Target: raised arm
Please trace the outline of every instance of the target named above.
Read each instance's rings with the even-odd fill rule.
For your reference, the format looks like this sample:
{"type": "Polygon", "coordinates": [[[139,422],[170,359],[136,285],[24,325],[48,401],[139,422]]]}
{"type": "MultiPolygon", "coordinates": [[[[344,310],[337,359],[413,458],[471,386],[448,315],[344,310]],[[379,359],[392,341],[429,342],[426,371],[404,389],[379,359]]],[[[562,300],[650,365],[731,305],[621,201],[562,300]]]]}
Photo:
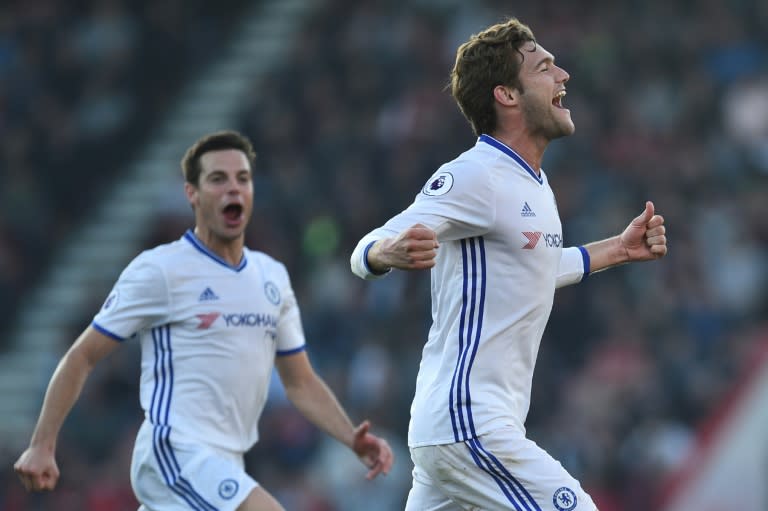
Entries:
{"type": "Polygon", "coordinates": [[[654,260],[663,257],[667,252],[666,230],[663,216],[655,214],[655,206],[651,201],[647,201],[643,212],[631,221],[621,234],[607,239],[587,244],[584,248],[588,251],[590,260],[590,273],[596,272],[625,263],[654,260]]]}
{"type": "Polygon", "coordinates": [[[648,201],[643,212],[630,223],[621,234],[599,241],[590,243],[584,246],[563,248],[556,283],[557,288],[581,282],[586,275],[604,270],[611,267],[630,262],[653,260],[664,256],[667,252],[666,230],[663,217],[655,214],[654,204],[648,201]]]}
{"type": "Polygon", "coordinates": [[[368,432],[370,425],[367,420],[355,427],[333,393],[316,373],[312,367],[306,352],[302,351],[277,358],[276,365],[288,398],[309,421],[351,449],[369,469],[366,478],[372,479],[381,473],[388,474],[393,462],[393,455],[387,441],[368,432]]]}
{"type": "Polygon", "coordinates": [[[27,490],[37,491],[54,489],[59,477],[59,472],[55,459],[56,446],[59,432],[64,421],[80,395],[85,382],[96,363],[113,351],[120,343],[89,326],[77,339],[60,361],[49,383],[39,417],[28,448],[21,455],[14,465],[15,470],[27,490]]]}

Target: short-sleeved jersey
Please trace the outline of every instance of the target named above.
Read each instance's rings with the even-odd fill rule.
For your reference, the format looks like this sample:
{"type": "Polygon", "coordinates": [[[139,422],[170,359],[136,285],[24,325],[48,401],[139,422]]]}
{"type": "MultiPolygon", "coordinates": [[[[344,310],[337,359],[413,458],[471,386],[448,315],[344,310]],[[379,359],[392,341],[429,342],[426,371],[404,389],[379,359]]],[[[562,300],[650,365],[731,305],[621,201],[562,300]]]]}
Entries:
{"type": "Polygon", "coordinates": [[[589,269],[588,253],[581,247],[563,248],[563,235],[554,196],[544,172],[537,173],[513,150],[492,137],[481,135],[474,147],[437,169],[410,206],[361,240],[350,258],[353,272],[364,278],[376,278],[367,265],[367,251],[376,240],[397,235],[418,222],[436,231],[440,245],[435,265],[431,271],[432,323],[419,368],[409,430],[409,443],[412,447],[464,441],[503,426],[519,427],[522,432],[530,401],[532,377],[540,343],[551,309],[556,287],[580,281],[589,269]]]}
{"type": "Polygon", "coordinates": [[[285,266],[263,253],[246,249],[240,264],[232,266],[205,247],[192,231],[187,231],[180,240],[142,252],[125,268],[93,322],[94,328],[120,341],[136,336],[141,345],[140,401],[147,421],[158,427],[166,439],[178,436],[232,452],[245,453],[258,439],[258,421],[265,404],[275,356],[304,350],[305,341],[298,307],[285,266]]]}

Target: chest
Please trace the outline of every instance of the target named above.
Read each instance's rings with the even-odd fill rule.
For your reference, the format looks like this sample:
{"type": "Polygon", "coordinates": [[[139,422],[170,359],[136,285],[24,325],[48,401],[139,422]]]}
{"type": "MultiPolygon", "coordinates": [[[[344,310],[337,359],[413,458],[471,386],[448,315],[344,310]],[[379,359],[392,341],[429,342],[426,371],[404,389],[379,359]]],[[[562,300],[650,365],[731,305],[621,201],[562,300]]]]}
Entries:
{"type": "Polygon", "coordinates": [[[174,323],[180,326],[190,333],[232,336],[257,334],[261,336],[276,332],[283,300],[278,283],[255,272],[222,272],[193,278],[186,278],[170,288],[174,290],[170,296],[171,314],[174,323]]]}
{"type": "Polygon", "coordinates": [[[521,178],[517,177],[501,184],[498,189],[494,227],[489,237],[501,244],[506,252],[524,257],[535,254],[538,258],[559,258],[563,243],[562,228],[554,195],[547,182],[540,184],[527,177],[521,178]]]}

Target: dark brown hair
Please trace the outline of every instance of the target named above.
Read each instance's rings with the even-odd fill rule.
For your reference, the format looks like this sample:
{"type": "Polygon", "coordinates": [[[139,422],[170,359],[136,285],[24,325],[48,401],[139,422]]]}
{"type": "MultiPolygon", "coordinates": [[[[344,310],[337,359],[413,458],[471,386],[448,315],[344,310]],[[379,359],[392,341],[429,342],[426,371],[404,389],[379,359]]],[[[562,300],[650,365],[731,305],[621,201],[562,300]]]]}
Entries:
{"type": "Polygon", "coordinates": [[[255,160],[256,154],[249,139],[243,135],[233,130],[225,130],[206,135],[197,140],[186,152],[181,161],[182,174],[187,182],[195,186],[199,186],[199,178],[202,171],[200,160],[203,154],[213,151],[232,149],[238,150],[244,153],[250,163],[255,160]]]}
{"type": "Polygon", "coordinates": [[[479,33],[471,36],[469,40],[461,45],[457,51],[455,64],[451,72],[450,81],[451,93],[476,135],[493,132],[496,128],[497,119],[494,107],[493,89],[499,85],[505,85],[523,92],[519,77],[519,73],[524,56],[520,49],[527,42],[536,43],[532,30],[514,17],[505,22],[493,25],[479,33]],[[517,58],[516,52],[522,58],[517,58]]]}

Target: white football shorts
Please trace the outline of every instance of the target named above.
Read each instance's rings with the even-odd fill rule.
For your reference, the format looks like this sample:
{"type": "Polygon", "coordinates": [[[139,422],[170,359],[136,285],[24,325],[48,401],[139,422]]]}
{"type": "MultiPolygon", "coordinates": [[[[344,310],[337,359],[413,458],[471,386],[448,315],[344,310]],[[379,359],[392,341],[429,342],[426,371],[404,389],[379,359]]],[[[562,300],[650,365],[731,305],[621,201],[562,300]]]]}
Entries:
{"type": "Polygon", "coordinates": [[[154,426],[145,420],[138,432],[131,465],[131,485],[141,505],[138,511],[235,511],[257,484],[244,470],[244,461],[241,455],[218,450],[196,443],[180,441],[174,434],[174,441],[169,440],[169,428],[165,426],[154,426]]]}
{"type": "Polygon", "coordinates": [[[520,511],[597,511],[595,504],[577,481],[550,455],[516,429],[510,427],[500,429],[465,442],[411,448],[411,455],[414,463],[413,480],[405,511],[511,510],[520,511]]]}

